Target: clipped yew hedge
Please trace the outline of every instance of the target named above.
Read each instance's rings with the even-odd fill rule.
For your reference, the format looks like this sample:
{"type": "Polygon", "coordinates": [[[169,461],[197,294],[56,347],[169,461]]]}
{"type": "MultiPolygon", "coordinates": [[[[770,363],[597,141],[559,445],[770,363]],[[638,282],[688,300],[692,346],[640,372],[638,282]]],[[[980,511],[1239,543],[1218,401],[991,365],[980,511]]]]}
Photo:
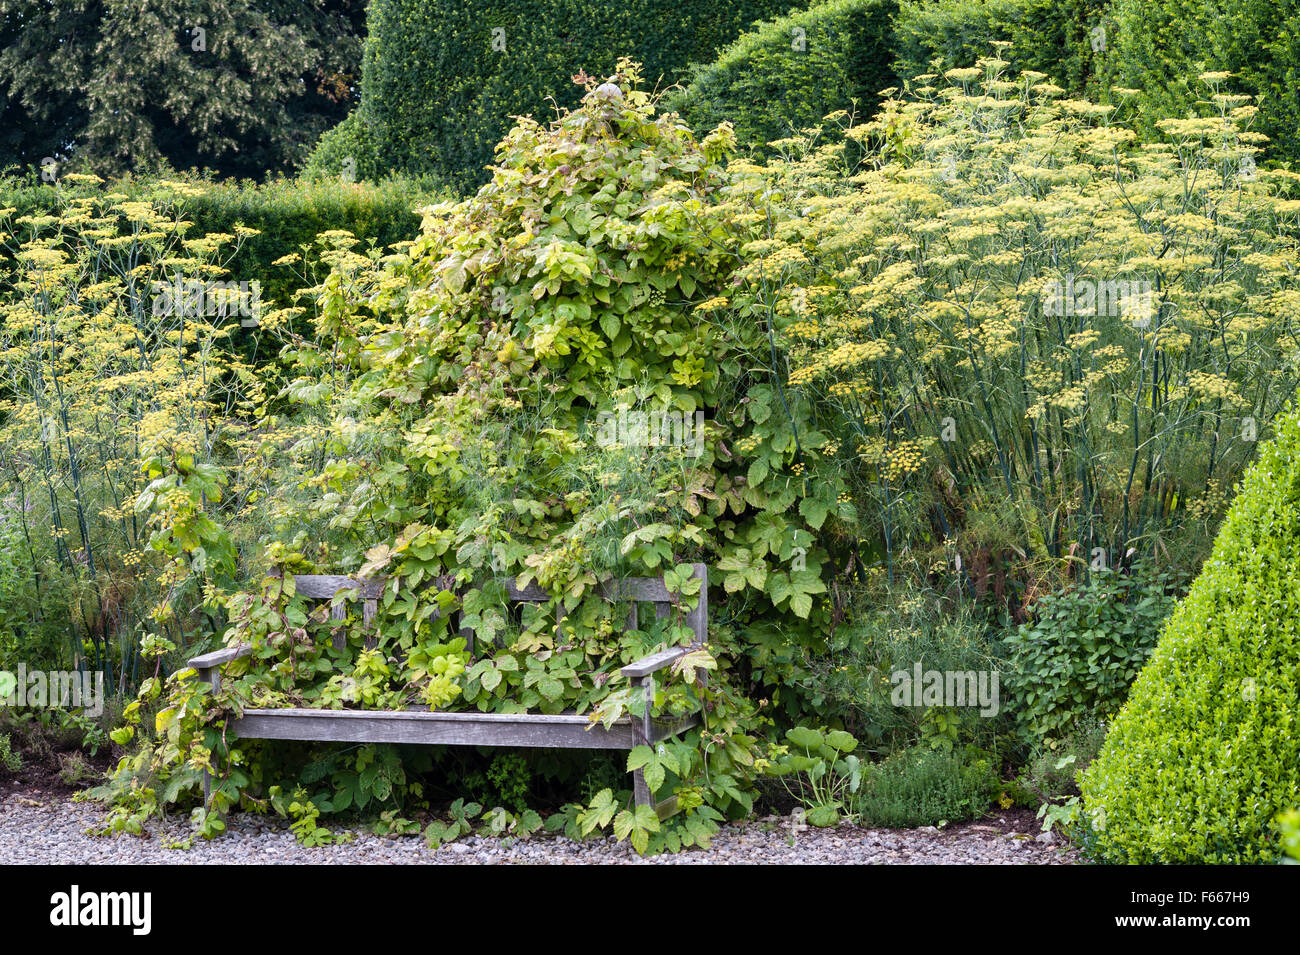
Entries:
{"type": "Polygon", "coordinates": [[[765,144],[820,122],[829,112],[856,107],[857,116],[872,116],[880,99],[878,92],[898,82],[892,67],[892,20],[898,9],[897,0],[831,0],[771,21],[742,36],[711,64],[694,69],[687,87],[669,98],[665,106],[679,111],[688,125],[697,130],[708,130],[727,120],[733,124],[738,142],[762,154],[765,144]]]}
{"type": "Polygon", "coordinates": [[[1006,43],[999,52],[1015,72],[1030,70],[1045,73],[1070,93],[1105,99],[1116,40],[1113,22],[1108,12],[1111,0],[902,0],[895,26],[896,72],[905,79],[932,71],[966,67],[994,51],[994,43],[1006,43]],[[1092,31],[1099,26],[1105,33],[1094,40],[1092,31]]]}
{"type": "Polygon", "coordinates": [[[1138,116],[1151,134],[1158,119],[1209,109],[1196,77],[1202,71],[1225,71],[1233,74],[1229,92],[1250,95],[1260,110],[1255,128],[1273,141],[1266,157],[1293,163],[1300,157],[1300,10],[1292,0],[1114,0],[1112,8],[1116,24],[1117,62],[1120,82],[1137,90],[1138,116]]]}
{"type": "Polygon", "coordinates": [[[368,11],[368,38],[363,67],[359,113],[324,138],[310,168],[333,173],[346,155],[355,155],[361,174],[374,175],[389,170],[436,175],[466,190],[486,181],[494,147],[519,115],[530,114],[542,121],[577,103],[583,90],[570,79],[581,70],[601,77],[613,72],[621,55],[642,61],[647,78],[676,82],[689,62],[706,61],[750,24],[798,5],[792,0],[716,0],[707,4],[682,5],[678,0],[632,0],[614,5],[581,0],[521,0],[507,4],[482,0],[373,0],[368,11]]]}

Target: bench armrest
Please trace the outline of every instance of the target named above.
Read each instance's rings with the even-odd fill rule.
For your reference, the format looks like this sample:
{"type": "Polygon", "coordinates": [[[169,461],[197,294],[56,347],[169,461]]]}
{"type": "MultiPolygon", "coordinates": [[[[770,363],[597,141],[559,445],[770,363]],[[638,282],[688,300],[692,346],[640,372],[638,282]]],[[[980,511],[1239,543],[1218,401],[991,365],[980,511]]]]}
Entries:
{"type": "Polygon", "coordinates": [[[644,657],[622,668],[621,672],[623,676],[634,679],[644,677],[672,664],[691,651],[692,647],[672,647],[644,657]]]}
{"type": "Polygon", "coordinates": [[[233,647],[224,648],[190,659],[186,665],[196,670],[204,670],[213,668],[250,654],[253,646],[246,644],[241,644],[233,647]]]}

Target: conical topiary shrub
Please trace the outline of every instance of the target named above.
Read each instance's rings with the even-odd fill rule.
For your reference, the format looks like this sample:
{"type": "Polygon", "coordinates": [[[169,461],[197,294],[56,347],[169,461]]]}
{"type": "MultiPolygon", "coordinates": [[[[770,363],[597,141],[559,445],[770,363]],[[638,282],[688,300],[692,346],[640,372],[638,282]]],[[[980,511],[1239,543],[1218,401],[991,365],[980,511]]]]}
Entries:
{"type": "Polygon", "coordinates": [[[1279,812],[1300,802],[1300,407],[1295,406],[1278,420],[1276,438],[1262,448],[1220,530],[1212,554],[1189,593],[1166,624],[1155,651],[1110,731],[1100,755],[1084,776],[1083,791],[1095,856],[1107,862],[1200,862],[1243,863],[1275,860],[1279,852],[1273,821],[1279,812]]]}

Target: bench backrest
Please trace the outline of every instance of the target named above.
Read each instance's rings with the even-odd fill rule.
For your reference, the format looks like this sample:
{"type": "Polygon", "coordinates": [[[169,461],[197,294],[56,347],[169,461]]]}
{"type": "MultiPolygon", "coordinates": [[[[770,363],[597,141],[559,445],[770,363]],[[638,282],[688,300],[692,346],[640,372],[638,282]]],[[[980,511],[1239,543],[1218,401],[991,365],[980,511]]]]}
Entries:
{"type": "MultiPolygon", "coordinates": [[[[295,591],[306,599],[331,601],[330,618],[336,620],[344,620],[348,610],[339,596],[356,589],[362,602],[364,624],[369,624],[377,614],[377,602],[386,584],[385,577],[364,581],[342,575],[294,575],[295,591]]],[[[670,593],[661,578],[622,578],[606,582],[601,588],[602,595],[608,599],[629,601],[631,605],[627,623],[628,629],[636,629],[639,624],[639,603],[652,604],[657,619],[667,617],[678,602],[677,595],[670,593]]],[[[685,622],[694,632],[696,646],[707,643],[708,596],[707,565],[696,562],[693,576],[703,581],[697,605],[685,613],[685,622]]],[[[553,598],[549,593],[535,584],[520,589],[512,579],[503,579],[508,601],[512,603],[543,603],[553,598]]],[[[473,653],[474,633],[464,627],[459,634],[466,638],[468,647],[473,653]]],[[[346,638],[340,631],[334,639],[336,649],[343,649],[346,638]]],[[[372,635],[366,638],[366,648],[373,648],[377,641],[372,635]]]]}

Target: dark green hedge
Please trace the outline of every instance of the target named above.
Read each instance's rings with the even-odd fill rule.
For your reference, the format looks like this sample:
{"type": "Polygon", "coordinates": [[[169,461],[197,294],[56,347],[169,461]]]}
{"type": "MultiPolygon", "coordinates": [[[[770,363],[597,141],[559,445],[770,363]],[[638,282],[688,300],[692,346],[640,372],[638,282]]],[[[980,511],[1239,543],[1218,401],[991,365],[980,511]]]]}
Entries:
{"type": "Polygon", "coordinates": [[[1162,117],[1184,117],[1190,112],[1208,113],[1209,91],[1197,78],[1202,71],[1229,71],[1237,74],[1224,88],[1255,97],[1260,110],[1254,129],[1272,138],[1264,157],[1293,163],[1300,158],[1300,6],[1289,0],[1114,0],[1113,11],[1117,26],[1118,76],[1125,86],[1140,89],[1138,120],[1148,133],[1154,133],[1154,123],[1162,117]]]}
{"type": "Polygon", "coordinates": [[[263,301],[287,304],[297,286],[287,269],[271,267],[273,261],[308,244],[321,232],[345,229],[361,239],[361,249],[372,240],[379,249],[417,237],[420,219],[414,209],[442,195],[441,191],[426,182],[404,179],[389,179],[376,184],[324,181],[280,180],[265,185],[211,186],[205,195],[188,201],[191,217],[200,232],[230,232],[237,221],[262,233],[246,240],[230,267],[237,278],[261,279],[263,301]]]}
{"type": "Polygon", "coordinates": [[[763,145],[801,128],[816,125],[826,114],[855,105],[858,116],[870,116],[879,100],[878,92],[898,83],[892,67],[891,22],[898,9],[897,0],[832,0],[764,24],[739,38],[710,65],[693,68],[686,88],[669,96],[666,107],[680,112],[685,122],[698,131],[711,130],[724,120],[733,122],[739,142],[761,153],[763,145]]]}
{"type": "Polygon", "coordinates": [[[971,66],[977,58],[990,55],[994,40],[1011,43],[1001,54],[1013,71],[1034,70],[1044,73],[1071,93],[1105,97],[1114,65],[1116,41],[1114,23],[1108,13],[1110,0],[902,0],[895,25],[896,69],[900,77],[911,77],[932,71],[932,60],[940,60],[940,70],[971,66]],[[1091,33],[1097,26],[1104,30],[1104,37],[1091,33]]]}
{"type": "MultiPolygon", "coordinates": [[[[338,229],[349,231],[362,240],[362,247],[373,239],[380,248],[416,237],[420,219],[413,209],[444,195],[426,181],[391,179],[373,185],[330,181],[277,180],[266,184],[222,183],[178,177],[202,186],[205,194],[185,199],[185,217],[196,224],[190,234],[230,233],[238,222],[261,233],[245,240],[230,266],[233,279],[262,282],[262,298],[269,308],[290,304],[297,285],[289,269],[273,267],[271,263],[309,243],[321,232],[338,229]]],[[[54,185],[12,179],[0,181],[0,207],[15,208],[15,216],[57,208],[60,202],[54,185]]],[[[159,188],[154,180],[123,180],[100,186],[60,186],[66,193],[119,192],[134,198],[146,198],[159,188]]]]}
{"type": "Polygon", "coordinates": [[[355,148],[362,175],[386,170],[433,175],[466,190],[488,179],[484,169],[514,115],[529,114],[542,121],[553,115],[554,105],[568,107],[577,103],[582,90],[570,79],[581,69],[592,75],[609,75],[624,54],[642,62],[646,78],[676,82],[690,62],[706,62],[751,24],[798,5],[797,0],[724,0],[687,4],[677,0],[630,0],[615,4],[585,0],[516,0],[508,4],[486,0],[371,0],[358,117],[342,133],[326,135],[310,167],[314,172],[337,173],[342,158],[355,148]]]}
{"type": "Polygon", "coordinates": [[[322,136],[303,170],[303,177],[307,179],[335,178],[348,174],[350,160],[352,177],[356,181],[379,181],[385,176],[385,168],[377,151],[376,144],[359,109],[351,113],[340,123],[322,136]]]}
{"type": "Polygon", "coordinates": [[[1197,77],[1206,70],[1235,73],[1223,90],[1251,95],[1261,110],[1253,127],[1271,138],[1264,158],[1293,163],[1300,157],[1300,8],[1291,0],[1006,0],[902,0],[895,26],[896,69],[901,78],[931,71],[936,59],[941,70],[970,64],[991,51],[994,40],[1010,43],[1002,55],[1014,70],[1037,70],[1050,76],[1070,93],[1110,102],[1112,86],[1138,90],[1137,95],[1124,100],[1124,117],[1150,138],[1162,136],[1155,124],[1163,118],[1211,114],[1210,91],[1197,77]],[[1099,26],[1105,35],[1093,36],[1099,26]]]}

